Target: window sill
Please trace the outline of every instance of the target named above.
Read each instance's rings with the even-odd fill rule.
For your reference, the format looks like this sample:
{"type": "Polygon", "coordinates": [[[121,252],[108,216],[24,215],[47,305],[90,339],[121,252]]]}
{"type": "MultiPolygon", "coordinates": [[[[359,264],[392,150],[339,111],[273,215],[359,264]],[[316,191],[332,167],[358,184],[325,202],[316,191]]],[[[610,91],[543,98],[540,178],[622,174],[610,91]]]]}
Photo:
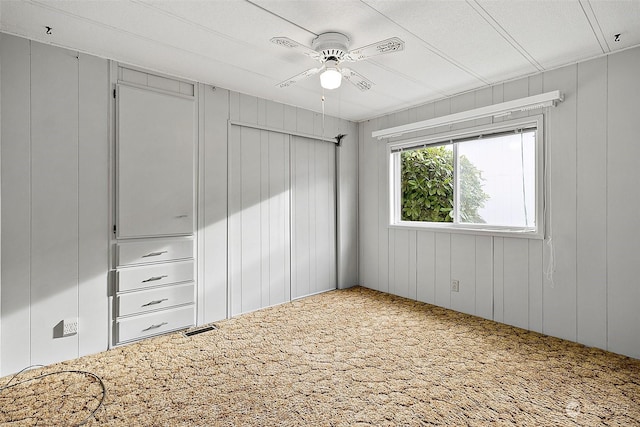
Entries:
{"type": "Polygon", "coordinates": [[[450,223],[424,223],[408,221],[401,221],[403,222],[389,224],[388,228],[393,229],[414,230],[458,234],[468,234],[480,236],[489,236],[534,239],[540,240],[544,239],[544,235],[541,231],[531,230],[522,230],[505,227],[490,227],[454,225],[450,223]]]}

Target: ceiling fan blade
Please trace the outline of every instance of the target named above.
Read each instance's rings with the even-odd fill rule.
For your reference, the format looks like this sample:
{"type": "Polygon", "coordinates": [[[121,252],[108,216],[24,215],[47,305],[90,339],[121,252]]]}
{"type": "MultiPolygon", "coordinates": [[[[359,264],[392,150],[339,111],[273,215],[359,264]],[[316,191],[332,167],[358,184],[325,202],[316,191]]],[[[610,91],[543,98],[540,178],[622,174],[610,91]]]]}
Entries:
{"type": "Polygon", "coordinates": [[[344,60],[349,61],[357,61],[384,54],[401,51],[404,49],[404,41],[396,37],[392,37],[357,49],[352,50],[345,55],[344,60]]]}
{"type": "Polygon", "coordinates": [[[342,68],[342,73],[344,78],[357,87],[362,91],[370,90],[374,83],[369,80],[358,73],[348,68],[342,68]]]}
{"type": "Polygon", "coordinates": [[[309,57],[316,60],[321,61],[321,55],[317,52],[308,47],[301,44],[287,37],[273,37],[270,41],[275,44],[290,49],[292,49],[309,57]]]}
{"type": "Polygon", "coordinates": [[[318,68],[314,68],[307,70],[288,79],[281,82],[276,85],[280,88],[285,88],[290,86],[305,78],[316,74],[324,68],[322,67],[318,68]]]}

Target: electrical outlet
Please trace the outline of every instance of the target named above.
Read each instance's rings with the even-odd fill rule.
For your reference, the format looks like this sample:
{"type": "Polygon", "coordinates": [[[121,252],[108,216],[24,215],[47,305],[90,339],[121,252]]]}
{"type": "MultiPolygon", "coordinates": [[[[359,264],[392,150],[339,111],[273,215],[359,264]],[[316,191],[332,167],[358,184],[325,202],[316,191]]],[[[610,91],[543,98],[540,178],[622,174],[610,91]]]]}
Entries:
{"type": "Polygon", "coordinates": [[[78,319],[76,318],[73,318],[69,319],[64,319],[63,322],[63,336],[72,335],[78,333],[78,319]]]}
{"type": "Polygon", "coordinates": [[[451,291],[454,292],[459,292],[459,280],[452,280],[451,285],[451,291]]]}

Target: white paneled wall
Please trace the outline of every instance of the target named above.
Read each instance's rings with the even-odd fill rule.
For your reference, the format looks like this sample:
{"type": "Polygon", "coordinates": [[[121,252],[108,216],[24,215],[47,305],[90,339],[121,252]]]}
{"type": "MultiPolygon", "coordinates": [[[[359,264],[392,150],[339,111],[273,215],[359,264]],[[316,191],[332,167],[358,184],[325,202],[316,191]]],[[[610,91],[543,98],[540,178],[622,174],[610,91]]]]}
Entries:
{"type": "Polygon", "coordinates": [[[199,244],[198,253],[199,279],[197,320],[199,324],[208,323],[225,318],[228,314],[227,305],[227,211],[228,207],[227,178],[227,151],[229,100],[229,91],[200,84],[198,89],[199,97],[199,128],[200,142],[199,146],[198,227],[197,235],[199,244]]]}
{"type": "MultiPolygon", "coordinates": [[[[636,48],[611,56],[608,63],[607,73],[608,79],[607,94],[600,92],[600,102],[607,101],[606,119],[599,117],[601,123],[606,120],[607,137],[606,172],[607,179],[606,204],[606,248],[607,264],[601,263],[595,277],[603,277],[603,272],[607,280],[607,337],[609,348],[617,352],[633,355],[640,358],[640,280],[639,276],[640,232],[637,222],[640,215],[640,194],[637,183],[640,182],[640,169],[638,165],[640,150],[636,128],[640,114],[640,83],[637,72],[640,68],[640,49],[636,48]]],[[[592,294],[588,302],[604,309],[605,305],[598,297],[592,294]]],[[[587,200],[593,201],[593,193],[590,193],[587,200]]],[[[601,199],[596,203],[604,203],[601,199]]]]}
{"type": "MultiPolygon", "coordinates": [[[[640,229],[635,225],[640,209],[640,197],[636,187],[640,177],[637,161],[640,155],[635,129],[640,107],[640,84],[634,70],[640,69],[640,48],[619,53],[476,91],[361,123],[359,154],[359,263],[361,283],[365,286],[597,347],[640,358],[640,282],[636,269],[640,244],[640,229]],[[371,131],[537,94],[552,90],[561,90],[566,98],[559,106],[545,110],[548,190],[546,216],[547,240],[535,240],[389,228],[387,154],[385,142],[372,139],[371,131]],[[460,280],[460,292],[450,292],[450,280],[460,280]]],[[[488,123],[490,118],[456,126],[470,126],[488,123]]],[[[427,133],[436,133],[450,130],[444,127],[427,133]]]]}
{"type": "Polygon", "coordinates": [[[105,60],[0,34],[2,57],[2,282],[1,360],[3,373],[14,372],[30,364],[45,364],[103,350],[107,344],[108,325],[107,295],[108,249],[108,166],[109,162],[108,125],[108,64],[105,60]],[[78,318],[79,334],[62,336],[62,320],[78,318]]]}
{"type": "MultiPolygon", "coordinates": [[[[110,92],[109,61],[0,33],[1,133],[1,202],[0,375],[11,374],[33,363],[50,363],[104,350],[108,347],[108,242],[112,225],[109,220],[110,92]],[[60,337],[62,319],[79,318],[79,334],[60,337]]],[[[314,197],[313,214],[315,245],[305,249],[323,263],[315,268],[316,291],[336,287],[348,287],[358,284],[357,254],[358,125],[297,108],[201,84],[198,88],[198,278],[197,324],[209,323],[242,312],[290,300],[290,277],[292,173],[290,131],[328,138],[347,133],[338,149],[329,143],[301,142],[301,146],[311,145],[305,164],[296,164],[296,173],[319,183],[305,190],[314,197]],[[228,125],[230,118],[281,130],[285,133],[252,130],[228,125]],[[232,296],[239,279],[241,298],[232,296]],[[338,228],[338,241],[326,238],[338,228]],[[234,266],[239,259],[242,264],[239,277],[234,266]]]]}

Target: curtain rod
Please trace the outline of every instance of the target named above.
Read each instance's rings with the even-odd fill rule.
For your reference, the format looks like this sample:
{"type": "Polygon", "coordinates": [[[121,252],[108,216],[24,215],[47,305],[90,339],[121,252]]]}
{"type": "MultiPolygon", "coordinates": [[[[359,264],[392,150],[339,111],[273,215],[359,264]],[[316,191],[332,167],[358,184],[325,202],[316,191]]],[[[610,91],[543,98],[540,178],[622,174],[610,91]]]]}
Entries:
{"type": "Polygon", "coordinates": [[[469,110],[444,116],[426,120],[393,127],[379,130],[372,132],[372,137],[380,139],[400,136],[406,133],[430,129],[435,127],[488,117],[502,117],[518,111],[527,111],[539,108],[554,106],[559,102],[563,101],[564,98],[560,90],[554,91],[519,99],[469,110]]]}
{"type": "Polygon", "coordinates": [[[315,140],[319,140],[336,144],[340,145],[340,141],[344,135],[339,135],[335,137],[326,137],[310,134],[305,133],[274,128],[266,126],[244,122],[229,120],[229,125],[244,127],[278,133],[288,135],[296,136],[315,140]]]}

